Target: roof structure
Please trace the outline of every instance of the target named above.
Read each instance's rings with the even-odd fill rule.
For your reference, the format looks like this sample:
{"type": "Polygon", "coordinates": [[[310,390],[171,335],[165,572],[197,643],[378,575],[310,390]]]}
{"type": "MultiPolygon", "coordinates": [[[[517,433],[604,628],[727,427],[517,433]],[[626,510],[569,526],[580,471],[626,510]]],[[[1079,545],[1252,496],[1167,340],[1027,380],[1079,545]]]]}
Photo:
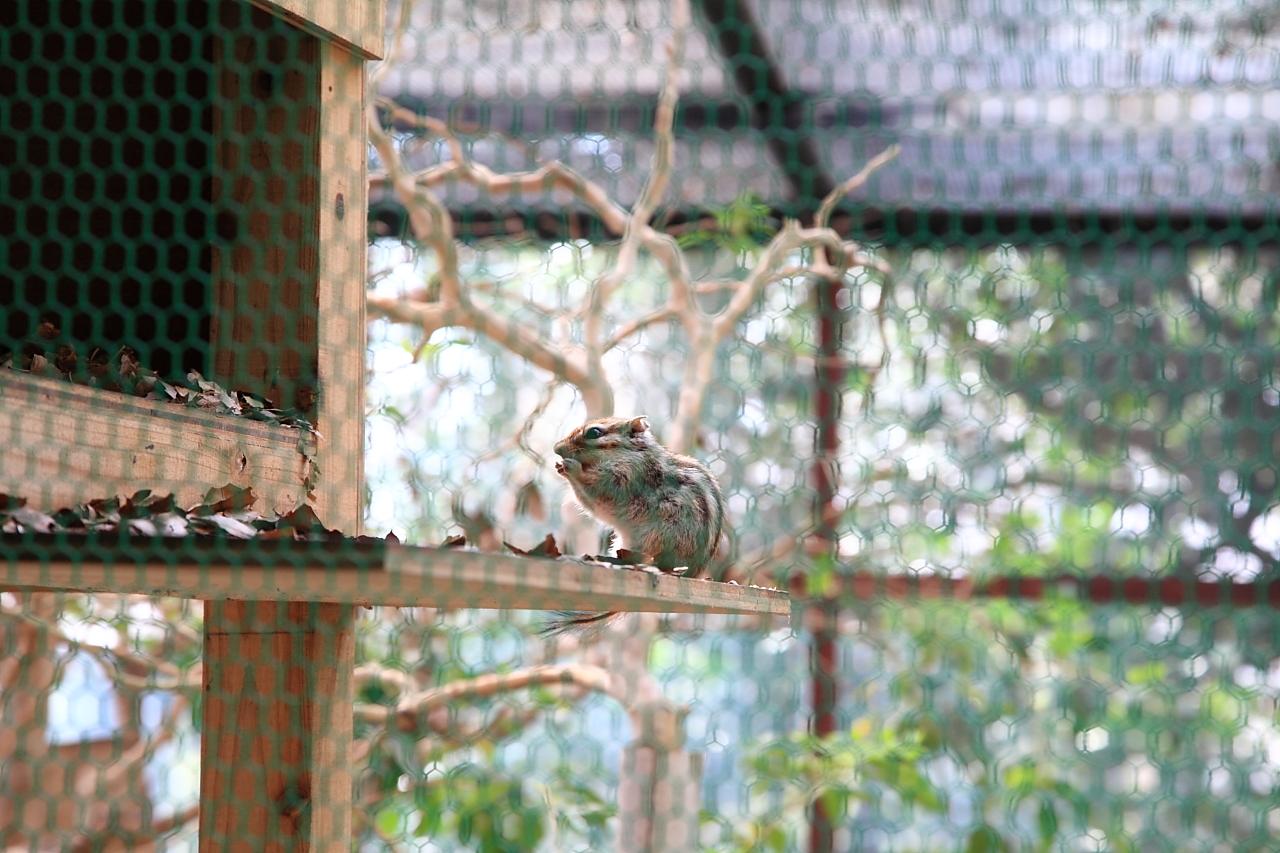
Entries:
{"type": "MultiPolygon", "coordinates": [[[[820,0],[696,0],[696,24],[686,47],[671,202],[677,218],[751,193],[783,211],[801,213],[810,200],[893,142],[903,153],[862,192],[860,203],[880,210],[976,215],[1273,217],[1280,143],[1280,51],[1273,30],[1280,8],[1268,0],[1210,3],[955,0],[915,3],[820,0]]],[[[474,3],[421,5],[396,66],[381,82],[381,92],[417,110],[448,119],[462,132],[474,158],[498,170],[517,170],[558,158],[604,185],[625,205],[635,198],[653,152],[649,130],[671,29],[668,5],[660,0],[486,0],[474,3]]],[[[463,221],[482,221],[491,215],[574,209],[569,197],[521,198],[497,208],[469,187],[452,186],[445,198],[463,221]]],[[[449,155],[442,144],[419,147],[412,164],[423,167],[449,155]]]]}

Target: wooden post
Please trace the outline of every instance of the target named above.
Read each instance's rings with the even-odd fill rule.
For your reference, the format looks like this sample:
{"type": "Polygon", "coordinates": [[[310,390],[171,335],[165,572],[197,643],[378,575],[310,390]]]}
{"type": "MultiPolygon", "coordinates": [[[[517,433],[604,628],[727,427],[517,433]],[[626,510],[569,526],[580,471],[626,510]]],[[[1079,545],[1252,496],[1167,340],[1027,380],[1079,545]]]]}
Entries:
{"type": "MultiPolygon", "coordinates": [[[[352,781],[349,764],[352,737],[354,608],[349,605],[294,602],[206,602],[204,661],[204,725],[202,733],[200,850],[290,851],[349,850],[351,846],[352,781]]],[[[319,130],[316,156],[318,191],[314,307],[318,318],[316,361],[319,384],[317,428],[323,437],[311,458],[314,509],[325,524],[353,536],[360,532],[363,440],[365,220],[366,203],[363,60],[337,43],[320,43],[318,76],[319,130]]]]}
{"type": "Polygon", "coordinates": [[[352,678],[354,655],[351,606],[331,604],[223,601],[206,603],[204,642],[204,693],[201,765],[200,851],[345,851],[350,849],[351,791],[349,756],[352,733],[352,678]]]}
{"type": "Polygon", "coordinates": [[[319,471],[316,499],[317,512],[325,523],[350,535],[359,534],[363,481],[366,312],[365,292],[366,262],[367,159],[363,59],[334,44],[323,44],[320,52],[319,231],[319,265],[316,292],[319,314],[317,360],[319,377],[318,428],[324,439],[317,449],[316,464],[319,471]]]}

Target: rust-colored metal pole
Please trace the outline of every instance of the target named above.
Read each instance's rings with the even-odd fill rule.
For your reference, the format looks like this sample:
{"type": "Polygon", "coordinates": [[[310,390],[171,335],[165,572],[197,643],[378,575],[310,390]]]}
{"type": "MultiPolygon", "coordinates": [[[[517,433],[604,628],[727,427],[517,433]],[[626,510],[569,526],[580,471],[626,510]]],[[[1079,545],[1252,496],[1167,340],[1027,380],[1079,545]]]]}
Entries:
{"type": "MultiPolygon", "coordinates": [[[[836,555],[836,529],[837,455],[839,447],[839,423],[844,375],[839,356],[843,338],[844,315],[840,305],[841,281],[814,279],[818,353],[815,381],[816,446],[813,473],[815,492],[815,532],[820,549],[834,560],[836,555]]],[[[837,730],[838,597],[811,601],[808,617],[812,633],[811,670],[812,734],[822,737],[833,733],[837,730]]],[[[810,808],[810,853],[831,853],[834,848],[834,817],[819,800],[810,808]]]]}

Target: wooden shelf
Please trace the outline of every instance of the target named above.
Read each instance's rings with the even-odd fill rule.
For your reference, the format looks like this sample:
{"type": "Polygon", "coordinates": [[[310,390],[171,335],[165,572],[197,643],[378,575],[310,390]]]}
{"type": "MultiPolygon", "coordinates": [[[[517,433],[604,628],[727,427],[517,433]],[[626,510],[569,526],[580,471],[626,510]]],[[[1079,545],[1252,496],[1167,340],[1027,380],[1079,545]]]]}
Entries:
{"type": "Polygon", "coordinates": [[[263,512],[286,512],[304,502],[304,451],[315,453],[315,437],[299,430],[128,395],[0,368],[0,492],[25,496],[41,506],[68,507],[90,495],[130,494],[143,482],[156,493],[173,493],[180,505],[196,505],[209,488],[230,484],[253,486],[263,512]]]}
{"type": "Polygon", "coordinates": [[[450,549],[406,546],[374,540],[335,539],[327,541],[241,540],[207,537],[165,538],[61,534],[0,536],[0,587],[142,594],[210,600],[307,601],[367,605],[425,606],[451,608],[732,613],[789,616],[791,602],[785,592],[594,564],[571,558],[548,559],[450,549]]]}

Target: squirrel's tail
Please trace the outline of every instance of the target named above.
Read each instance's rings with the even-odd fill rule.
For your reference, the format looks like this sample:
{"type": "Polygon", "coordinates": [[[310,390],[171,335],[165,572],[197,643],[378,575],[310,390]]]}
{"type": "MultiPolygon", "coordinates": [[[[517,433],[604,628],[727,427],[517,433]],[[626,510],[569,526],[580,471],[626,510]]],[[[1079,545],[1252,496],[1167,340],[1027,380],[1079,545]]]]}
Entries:
{"type": "Polygon", "coordinates": [[[560,634],[576,632],[593,633],[604,628],[617,617],[622,616],[621,612],[610,611],[597,613],[592,613],[573,611],[556,611],[556,617],[543,625],[539,632],[543,636],[552,636],[560,634]]]}

